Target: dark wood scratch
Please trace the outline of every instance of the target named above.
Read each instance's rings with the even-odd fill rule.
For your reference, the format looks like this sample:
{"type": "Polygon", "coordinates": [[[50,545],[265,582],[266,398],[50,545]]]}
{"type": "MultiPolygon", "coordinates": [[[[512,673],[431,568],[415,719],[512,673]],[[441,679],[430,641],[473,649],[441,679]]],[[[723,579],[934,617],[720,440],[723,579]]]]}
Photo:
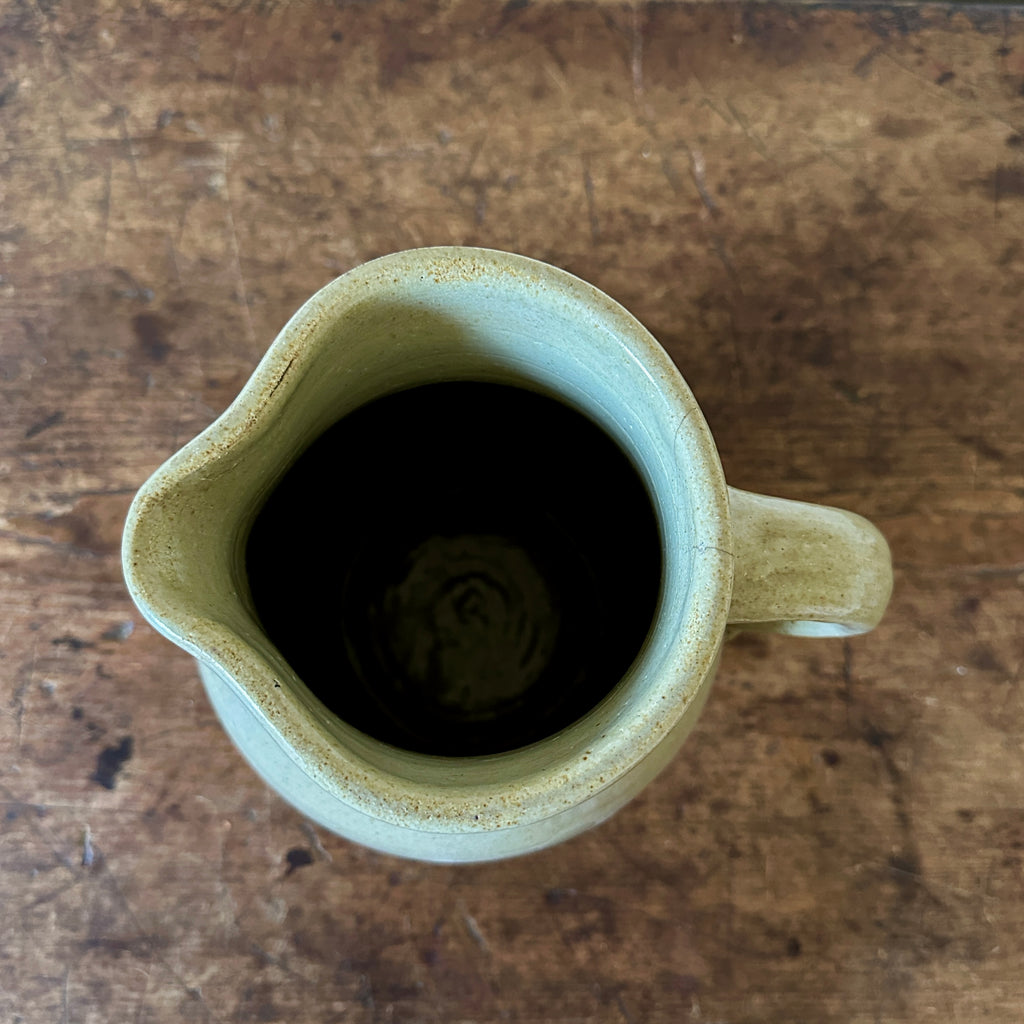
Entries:
{"type": "Polygon", "coordinates": [[[65,418],[65,414],[63,410],[57,410],[29,426],[26,430],[24,435],[27,440],[35,437],[41,433],[63,422],[65,418]]]}

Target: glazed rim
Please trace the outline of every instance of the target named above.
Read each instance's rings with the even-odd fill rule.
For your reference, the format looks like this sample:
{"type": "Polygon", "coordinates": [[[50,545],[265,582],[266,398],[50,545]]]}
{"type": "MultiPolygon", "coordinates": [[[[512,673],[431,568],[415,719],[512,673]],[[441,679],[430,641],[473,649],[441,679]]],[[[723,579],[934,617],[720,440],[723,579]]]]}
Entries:
{"type": "MultiPolygon", "coordinates": [[[[231,682],[254,716],[326,794],[375,819],[423,832],[454,833],[509,828],[544,820],[595,795],[634,769],[674,730],[711,675],[725,629],[733,572],[727,493],[718,456],[699,406],[666,352],[633,316],[601,291],[561,269],[517,255],[482,249],[443,247],[400,252],[363,264],[325,286],[301,307],[282,330],[235,401],[212,425],[159,468],[140,490],[129,513],[123,544],[124,575],[137,606],[157,630],[231,682]],[[244,576],[244,545],[249,526],[267,492],[295,458],[334,418],[303,424],[295,393],[338,384],[317,360],[330,345],[342,345],[381,306],[433,316],[440,310],[472,339],[481,324],[464,311],[498,297],[540,317],[583,327],[602,344],[601,367],[614,362],[634,393],[623,402],[621,415],[581,391],[574,398],[559,371],[553,387],[602,423],[630,452],[645,478],[658,514],[663,546],[663,583],[657,612],[646,642],[630,670],[613,691],[576,723],[532,746],[494,755],[454,758],[403,752],[373,739],[337,719],[308,691],[262,632],[252,609],[244,576]],[[475,299],[452,313],[447,298],[471,293],[475,299]],[[665,480],[675,475],[685,492],[666,493],[665,480]]],[[[543,388],[541,362],[517,365],[513,358],[489,378],[543,388]]],[[[481,378],[480,368],[442,374],[433,379],[481,378]]],[[[414,348],[401,363],[425,380],[414,348]]],[[[369,398],[382,392],[367,373],[369,398]]],[[[342,388],[355,387],[350,372],[342,388]]]]}

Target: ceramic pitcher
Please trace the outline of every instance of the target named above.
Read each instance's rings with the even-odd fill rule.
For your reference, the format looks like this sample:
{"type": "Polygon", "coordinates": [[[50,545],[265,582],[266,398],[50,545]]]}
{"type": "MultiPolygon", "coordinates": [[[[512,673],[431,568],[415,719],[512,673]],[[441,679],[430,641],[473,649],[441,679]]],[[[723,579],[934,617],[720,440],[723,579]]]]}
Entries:
{"type": "MultiPolygon", "coordinates": [[[[745,628],[809,637],[834,637],[866,632],[879,621],[890,595],[892,564],[879,530],[854,513],[747,493],[726,486],[716,447],[696,401],[671,359],[642,325],[602,291],[559,269],[508,252],[452,247],[405,251],[361,265],[318,291],[287,323],[238,397],[218,420],[156,471],[135,497],[124,532],[123,565],[130,593],[151,625],[194,657],[212,703],[233,741],[264,780],[313,821],[355,841],[400,856],[436,861],[477,861],[522,854],[564,840],[605,819],[646,785],[677,751],[705,703],[726,634],[745,628]],[[606,692],[572,721],[524,746],[465,757],[404,748],[359,728],[326,706],[309,680],[301,678],[264,627],[249,585],[245,545],[262,507],[302,453],[334,424],[384,396],[453,380],[484,382],[546,395],[588,418],[626,455],[642,480],[657,522],[661,550],[656,607],[633,658],[606,692]]],[[[310,508],[310,538],[330,542],[332,509],[310,508]]],[[[288,595],[296,604],[328,600],[330,588],[314,578],[306,592],[288,595]]],[[[365,496],[347,491],[344,501],[358,503],[365,496]]]]}

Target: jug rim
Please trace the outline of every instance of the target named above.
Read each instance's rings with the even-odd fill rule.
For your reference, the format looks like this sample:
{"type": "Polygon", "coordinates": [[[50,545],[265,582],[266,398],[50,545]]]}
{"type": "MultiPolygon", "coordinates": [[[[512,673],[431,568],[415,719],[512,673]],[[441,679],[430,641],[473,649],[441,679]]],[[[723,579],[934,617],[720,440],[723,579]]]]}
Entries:
{"type": "Polygon", "coordinates": [[[370,817],[422,832],[452,833],[511,828],[550,817],[622,779],[666,741],[674,748],[683,740],[679,727],[715,667],[726,626],[733,571],[727,490],[717,450],[696,400],[668,354],[632,314],[600,290],[568,272],[524,256],[491,249],[447,246],[401,251],[361,264],[322,287],[291,316],[238,396],[216,420],[153,473],[132,502],[122,542],[124,574],[133,599],[154,628],[232,684],[261,727],[289,752],[329,800],[339,800],[370,817]],[[682,599],[687,613],[677,636],[667,638],[657,678],[649,679],[624,721],[623,706],[605,700],[575,724],[531,746],[494,755],[450,758],[399,751],[354,733],[279,678],[280,673],[252,637],[211,615],[185,612],[168,599],[165,581],[175,573],[160,550],[159,535],[142,542],[139,524],[199,473],[236,456],[239,444],[280,412],[299,383],[296,368],[327,323],[409,278],[438,286],[511,288],[527,302],[559,303],[620,340],[623,354],[640,365],[656,395],[678,412],[677,434],[670,458],[685,458],[693,529],[692,572],[682,599]]]}

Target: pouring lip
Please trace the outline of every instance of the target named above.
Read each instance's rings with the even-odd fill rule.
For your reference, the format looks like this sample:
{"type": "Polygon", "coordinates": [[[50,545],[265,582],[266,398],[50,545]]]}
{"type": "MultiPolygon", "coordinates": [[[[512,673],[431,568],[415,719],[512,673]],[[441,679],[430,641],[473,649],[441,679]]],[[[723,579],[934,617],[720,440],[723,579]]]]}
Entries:
{"type": "Polygon", "coordinates": [[[291,316],[231,406],[207,428],[158,468],[139,490],[129,510],[122,541],[122,566],[129,592],[145,618],[158,631],[230,683],[257,722],[298,764],[325,796],[382,821],[423,832],[452,833],[503,829],[540,821],[593,796],[631,772],[663,742],[682,741],[677,726],[711,680],[725,630],[733,575],[727,491],[716,448],[698,404],[670,357],[640,322],[608,295],[566,271],[530,258],[497,250],[465,247],[435,247],[397,252],[360,265],[321,288],[291,316]],[[657,621],[663,652],[656,666],[642,654],[615,691],[573,725],[531,746],[498,754],[455,759],[400,751],[357,732],[332,716],[298,680],[288,678],[272,648],[174,593],[166,581],[176,579],[173,547],[166,536],[144,537],[140,525],[181,499],[204,471],[237,458],[242,442],[257,437],[292,395],[322,325],[414,278],[442,286],[501,287],[519,290],[525,302],[558,303],[615,335],[625,355],[640,365],[656,391],[679,413],[674,457],[686,459],[693,527],[692,573],[680,602],[686,613],[676,621],[657,621]],[[641,694],[627,707],[620,691],[631,687],[641,694]]]}

